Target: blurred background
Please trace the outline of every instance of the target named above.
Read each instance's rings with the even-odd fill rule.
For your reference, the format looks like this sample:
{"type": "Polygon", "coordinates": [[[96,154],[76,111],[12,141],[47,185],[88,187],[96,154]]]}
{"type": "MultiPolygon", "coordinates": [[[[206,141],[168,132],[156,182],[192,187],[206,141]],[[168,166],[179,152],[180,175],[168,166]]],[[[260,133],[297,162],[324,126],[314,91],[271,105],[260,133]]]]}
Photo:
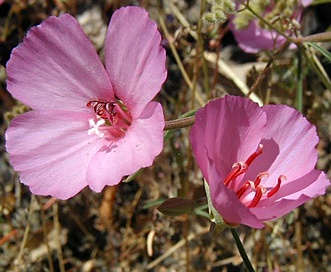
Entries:
{"type": "MultiPolygon", "coordinates": [[[[167,217],[156,211],[157,206],[169,197],[179,196],[194,199],[203,195],[203,179],[193,159],[188,138],[189,128],[175,130],[165,143],[164,150],[157,158],[153,166],[147,169],[130,182],[107,188],[99,195],[86,188],[70,200],[58,201],[48,197],[32,196],[27,187],[20,183],[18,174],[12,170],[5,148],[4,133],[11,119],[16,115],[26,111],[26,107],[13,99],[6,89],[6,64],[13,48],[19,44],[31,27],[37,25],[50,16],[69,13],[76,17],[91,40],[102,60],[106,31],[112,13],[121,6],[138,5],[145,8],[157,23],[163,38],[162,43],[167,52],[168,78],[156,99],[162,103],[167,121],[175,119],[193,108],[204,105],[208,100],[230,94],[243,96],[250,94],[250,99],[268,104],[285,104],[298,108],[317,128],[321,140],[317,147],[319,154],[318,168],[326,172],[330,179],[331,151],[331,60],[318,50],[278,48],[256,53],[246,53],[238,45],[229,25],[229,21],[212,23],[200,19],[212,9],[213,2],[186,0],[161,1],[153,0],[131,1],[30,0],[0,1],[0,218],[0,271],[246,271],[229,230],[212,236],[206,208],[199,209],[193,214],[177,217],[167,217]],[[299,79],[302,86],[298,92],[299,79]]],[[[253,264],[260,271],[331,271],[331,198],[329,189],[327,194],[310,201],[277,221],[268,222],[264,229],[256,230],[240,225],[238,231],[253,264]]],[[[331,1],[315,1],[304,10],[301,22],[301,33],[306,36],[331,30],[331,1]]],[[[329,53],[331,42],[320,44],[329,53]]]]}

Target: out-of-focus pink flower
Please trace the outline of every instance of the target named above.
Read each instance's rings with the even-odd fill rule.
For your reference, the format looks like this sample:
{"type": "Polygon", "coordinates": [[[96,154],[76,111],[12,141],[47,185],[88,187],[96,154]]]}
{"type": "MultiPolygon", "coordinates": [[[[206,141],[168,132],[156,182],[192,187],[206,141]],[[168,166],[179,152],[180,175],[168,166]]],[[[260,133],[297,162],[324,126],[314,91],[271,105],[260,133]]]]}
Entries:
{"type": "Polygon", "coordinates": [[[32,192],[39,195],[49,195],[62,199],[66,199],[73,196],[86,186],[99,193],[107,185],[114,185],[120,182],[122,177],[133,173],[142,167],[150,166],[163,147],[164,116],[160,103],[152,101],[166,78],[165,51],[160,45],[161,37],[154,22],[149,19],[147,11],[138,7],[127,7],[120,9],[113,14],[108,30],[105,43],[105,68],[100,60],[92,44],[85,34],[75,18],[67,14],[49,18],[40,25],[31,29],[21,45],[14,49],[7,65],[8,80],[7,84],[9,92],[23,103],[29,106],[32,110],[13,119],[6,133],[6,148],[10,155],[10,161],[16,171],[20,172],[21,182],[29,186],[32,192]]]}
{"type": "MultiPolygon", "coordinates": [[[[253,15],[246,16],[250,11],[239,12],[239,13],[233,17],[230,23],[230,28],[240,48],[248,53],[257,53],[264,50],[272,50],[277,48],[283,44],[286,40],[286,38],[275,31],[270,29],[264,28],[258,18],[249,18],[253,15]],[[240,26],[241,24],[245,24],[245,26],[240,26]]],[[[270,24],[278,24],[282,22],[285,26],[290,24],[290,22],[285,20],[293,20],[300,21],[304,7],[308,6],[313,0],[297,0],[297,4],[293,1],[288,1],[287,4],[284,0],[282,5],[290,5],[290,3],[295,6],[294,8],[288,7],[288,8],[292,13],[284,18],[284,14],[289,12],[283,10],[279,11],[279,18],[276,18],[278,11],[272,19],[276,22],[270,24]]],[[[260,14],[263,18],[275,11],[276,3],[275,1],[249,1],[250,6],[260,14]],[[269,2],[266,7],[261,7],[263,2],[269,2]],[[258,8],[255,6],[261,6],[258,8]],[[264,9],[261,11],[258,9],[264,9]]],[[[283,30],[284,34],[290,35],[289,30],[283,30]]],[[[266,21],[270,21],[267,17],[266,21]]]]}
{"type": "Polygon", "coordinates": [[[210,102],[196,113],[196,121],[191,131],[190,138],[194,154],[198,164],[210,188],[210,196],[214,207],[227,223],[233,225],[243,224],[256,228],[263,228],[264,222],[284,215],[310,199],[323,194],[330,183],[325,174],[321,171],[314,169],[318,158],[315,147],[318,141],[315,127],[308,122],[299,112],[285,105],[271,105],[260,107],[255,103],[246,98],[227,96],[210,102]]]}

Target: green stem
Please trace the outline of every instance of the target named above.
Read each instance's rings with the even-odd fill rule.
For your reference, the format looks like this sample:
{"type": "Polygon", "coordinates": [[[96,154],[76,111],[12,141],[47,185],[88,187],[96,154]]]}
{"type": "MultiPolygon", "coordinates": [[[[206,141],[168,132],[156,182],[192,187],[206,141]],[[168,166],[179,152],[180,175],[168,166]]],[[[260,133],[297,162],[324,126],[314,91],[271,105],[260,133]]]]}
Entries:
{"type": "Polygon", "coordinates": [[[302,112],[303,108],[303,82],[304,74],[303,76],[302,58],[301,49],[299,49],[297,53],[298,58],[298,62],[297,81],[297,86],[296,97],[295,106],[298,111],[302,112]]]}
{"type": "Polygon", "coordinates": [[[245,265],[247,270],[250,272],[255,272],[255,271],[247,255],[243,245],[235,228],[231,228],[231,232],[233,236],[236,243],[236,245],[239,251],[245,265]]]}

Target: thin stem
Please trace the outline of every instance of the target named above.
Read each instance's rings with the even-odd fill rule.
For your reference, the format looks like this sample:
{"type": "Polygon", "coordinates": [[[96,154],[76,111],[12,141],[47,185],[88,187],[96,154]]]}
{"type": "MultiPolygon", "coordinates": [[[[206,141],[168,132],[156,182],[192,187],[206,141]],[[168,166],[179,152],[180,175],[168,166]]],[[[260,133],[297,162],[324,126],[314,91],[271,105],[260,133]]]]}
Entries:
{"type": "Polygon", "coordinates": [[[303,108],[303,80],[304,76],[303,74],[302,57],[301,50],[299,49],[297,53],[298,58],[298,62],[297,81],[297,86],[296,97],[295,106],[298,111],[302,112],[303,108]]]}
{"type": "Polygon", "coordinates": [[[331,31],[327,31],[329,32],[326,32],[315,34],[309,36],[294,38],[292,38],[293,42],[298,44],[306,42],[330,42],[331,40],[331,31]]]}
{"type": "Polygon", "coordinates": [[[231,232],[233,236],[236,243],[236,245],[239,251],[245,265],[247,270],[250,272],[255,272],[255,271],[247,255],[243,245],[235,228],[231,228],[231,232]]]}
{"type": "Polygon", "coordinates": [[[270,23],[261,16],[254,11],[248,4],[243,3],[243,4],[247,10],[248,10],[255,16],[264,23],[279,34],[283,36],[290,42],[297,43],[295,44],[300,44],[306,42],[330,42],[331,40],[331,31],[315,34],[304,37],[290,37],[284,33],[280,31],[270,23]]]}
{"type": "Polygon", "coordinates": [[[159,17],[159,21],[161,28],[163,31],[165,36],[169,43],[169,46],[176,61],[179,69],[181,72],[186,83],[189,87],[191,90],[193,87],[193,86],[192,82],[189,77],[182,63],[175,47],[172,41],[172,38],[169,32],[168,31],[163,18],[163,14],[162,13],[159,17]]]}
{"type": "Polygon", "coordinates": [[[243,3],[244,7],[249,11],[256,17],[260,20],[270,28],[277,32],[279,34],[287,39],[287,41],[292,42],[293,42],[293,39],[284,33],[278,30],[276,27],[266,20],[252,9],[249,5],[248,3],[243,3]]]}
{"type": "Polygon", "coordinates": [[[192,117],[180,118],[175,120],[171,120],[167,121],[166,122],[164,130],[170,130],[187,127],[193,125],[195,121],[195,116],[190,116],[192,117]]]}
{"type": "Polygon", "coordinates": [[[41,213],[42,225],[44,242],[46,246],[47,250],[47,256],[48,260],[49,268],[51,272],[54,272],[54,268],[53,263],[50,246],[49,247],[49,242],[47,230],[47,224],[46,220],[45,211],[44,209],[41,209],[41,213]]]}
{"type": "Polygon", "coordinates": [[[65,269],[63,255],[61,243],[61,237],[60,239],[61,232],[61,228],[59,220],[59,212],[58,203],[55,203],[53,206],[54,218],[53,217],[54,227],[56,231],[56,247],[58,258],[59,268],[60,272],[65,272],[65,269]]]}
{"type": "Polygon", "coordinates": [[[27,224],[24,233],[23,238],[19,251],[18,255],[15,261],[15,264],[20,265],[22,262],[22,258],[24,253],[24,249],[27,243],[30,230],[31,226],[32,215],[35,210],[34,207],[36,199],[36,198],[33,194],[31,197],[29,209],[28,218],[27,224]]]}
{"type": "MultiPolygon", "coordinates": [[[[159,18],[159,22],[165,36],[169,43],[169,46],[178,65],[178,67],[181,72],[186,83],[191,90],[193,90],[194,86],[193,82],[192,82],[187,73],[178,54],[173,42],[173,39],[166,27],[163,17],[164,16],[163,11],[160,7],[159,11],[160,15],[159,18]]],[[[169,5],[172,11],[177,18],[183,26],[187,28],[190,29],[190,25],[186,20],[185,18],[172,2],[173,1],[169,1],[169,5]]],[[[204,101],[198,92],[195,92],[195,97],[201,106],[205,105],[204,101]]],[[[198,39],[198,35],[197,33],[190,30],[189,30],[190,34],[197,40],[198,39]]]]}
{"type": "Polygon", "coordinates": [[[288,45],[288,42],[286,42],[280,46],[271,57],[267,64],[264,68],[263,70],[250,88],[249,92],[246,95],[246,97],[248,97],[253,93],[254,93],[257,87],[259,86],[266,75],[268,71],[271,67],[273,63],[273,62],[279,53],[283,51],[288,45]]]}
{"type": "Polygon", "coordinates": [[[202,18],[204,11],[205,4],[205,0],[200,1],[200,14],[197,29],[197,39],[196,52],[195,61],[193,69],[192,89],[192,93],[191,108],[195,108],[195,101],[197,92],[196,92],[199,70],[201,66],[201,60],[203,60],[203,45],[201,35],[202,22],[202,18]]]}

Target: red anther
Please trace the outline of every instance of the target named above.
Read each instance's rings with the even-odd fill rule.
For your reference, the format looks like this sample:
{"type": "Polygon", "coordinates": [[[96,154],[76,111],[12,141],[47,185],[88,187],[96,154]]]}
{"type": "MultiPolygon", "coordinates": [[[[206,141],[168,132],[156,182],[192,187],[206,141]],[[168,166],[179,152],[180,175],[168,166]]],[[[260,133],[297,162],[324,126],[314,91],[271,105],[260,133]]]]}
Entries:
{"type": "Polygon", "coordinates": [[[261,144],[260,143],[256,151],[252,154],[250,156],[246,161],[247,162],[245,162],[247,166],[251,166],[250,165],[258,156],[262,154],[263,150],[263,145],[261,144]]]}
{"type": "Polygon", "coordinates": [[[280,188],[282,180],[286,180],[286,177],[284,175],[280,175],[278,179],[277,185],[267,193],[267,196],[268,198],[272,196],[277,193],[280,188]]]}
{"type": "Polygon", "coordinates": [[[256,189],[259,185],[262,179],[262,178],[267,177],[269,176],[268,172],[261,172],[261,173],[257,175],[256,179],[254,181],[254,186],[256,189]]]}
{"type": "Polygon", "coordinates": [[[263,194],[262,189],[260,186],[256,188],[255,196],[254,197],[251,202],[247,207],[247,208],[251,208],[256,207],[256,206],[259,202],[261,199],[263,194]]]}
{"type": "Polygon", "coordinates": [[[92,99],[85,105],[89,108],[92,108],[96,114],[100,117],[104,119],[109,119],[111,122],[116,113],[115,108],[116,102],[108,101],[101,99],[92,99]]]}
{"type": "Polygon", "coordinates": [[[246,172],[247,170],[248,169],[246,164],[242,163],[238,162],[240,163],[235,163],[232,169],[225,179],[224,182],[225,186],[228,186],[231,181],[232,181],[240,175],[246,172]]]}
{"type": "Polygon", "coordinates": [[[244,184],[236,193],[236,195],[238,198],[239,199],[243,196],[247,189],[251,187],[251,182],[247,180],[244,184]]]}
{"type": "Polygon", "coordinates": [[[93,98],[87,102],[86,106],[92,110],[93,110],[96,115],[96,119],[102,119],[105,121],[103,125],[106,129],[107,135],[114,139],[118,139],[124,136],[126,132],[131,125],[132,121],[132,117],[124,103],[120,99],[116,98],[113,100],[106,100],[97,98],[93,98]]]}

